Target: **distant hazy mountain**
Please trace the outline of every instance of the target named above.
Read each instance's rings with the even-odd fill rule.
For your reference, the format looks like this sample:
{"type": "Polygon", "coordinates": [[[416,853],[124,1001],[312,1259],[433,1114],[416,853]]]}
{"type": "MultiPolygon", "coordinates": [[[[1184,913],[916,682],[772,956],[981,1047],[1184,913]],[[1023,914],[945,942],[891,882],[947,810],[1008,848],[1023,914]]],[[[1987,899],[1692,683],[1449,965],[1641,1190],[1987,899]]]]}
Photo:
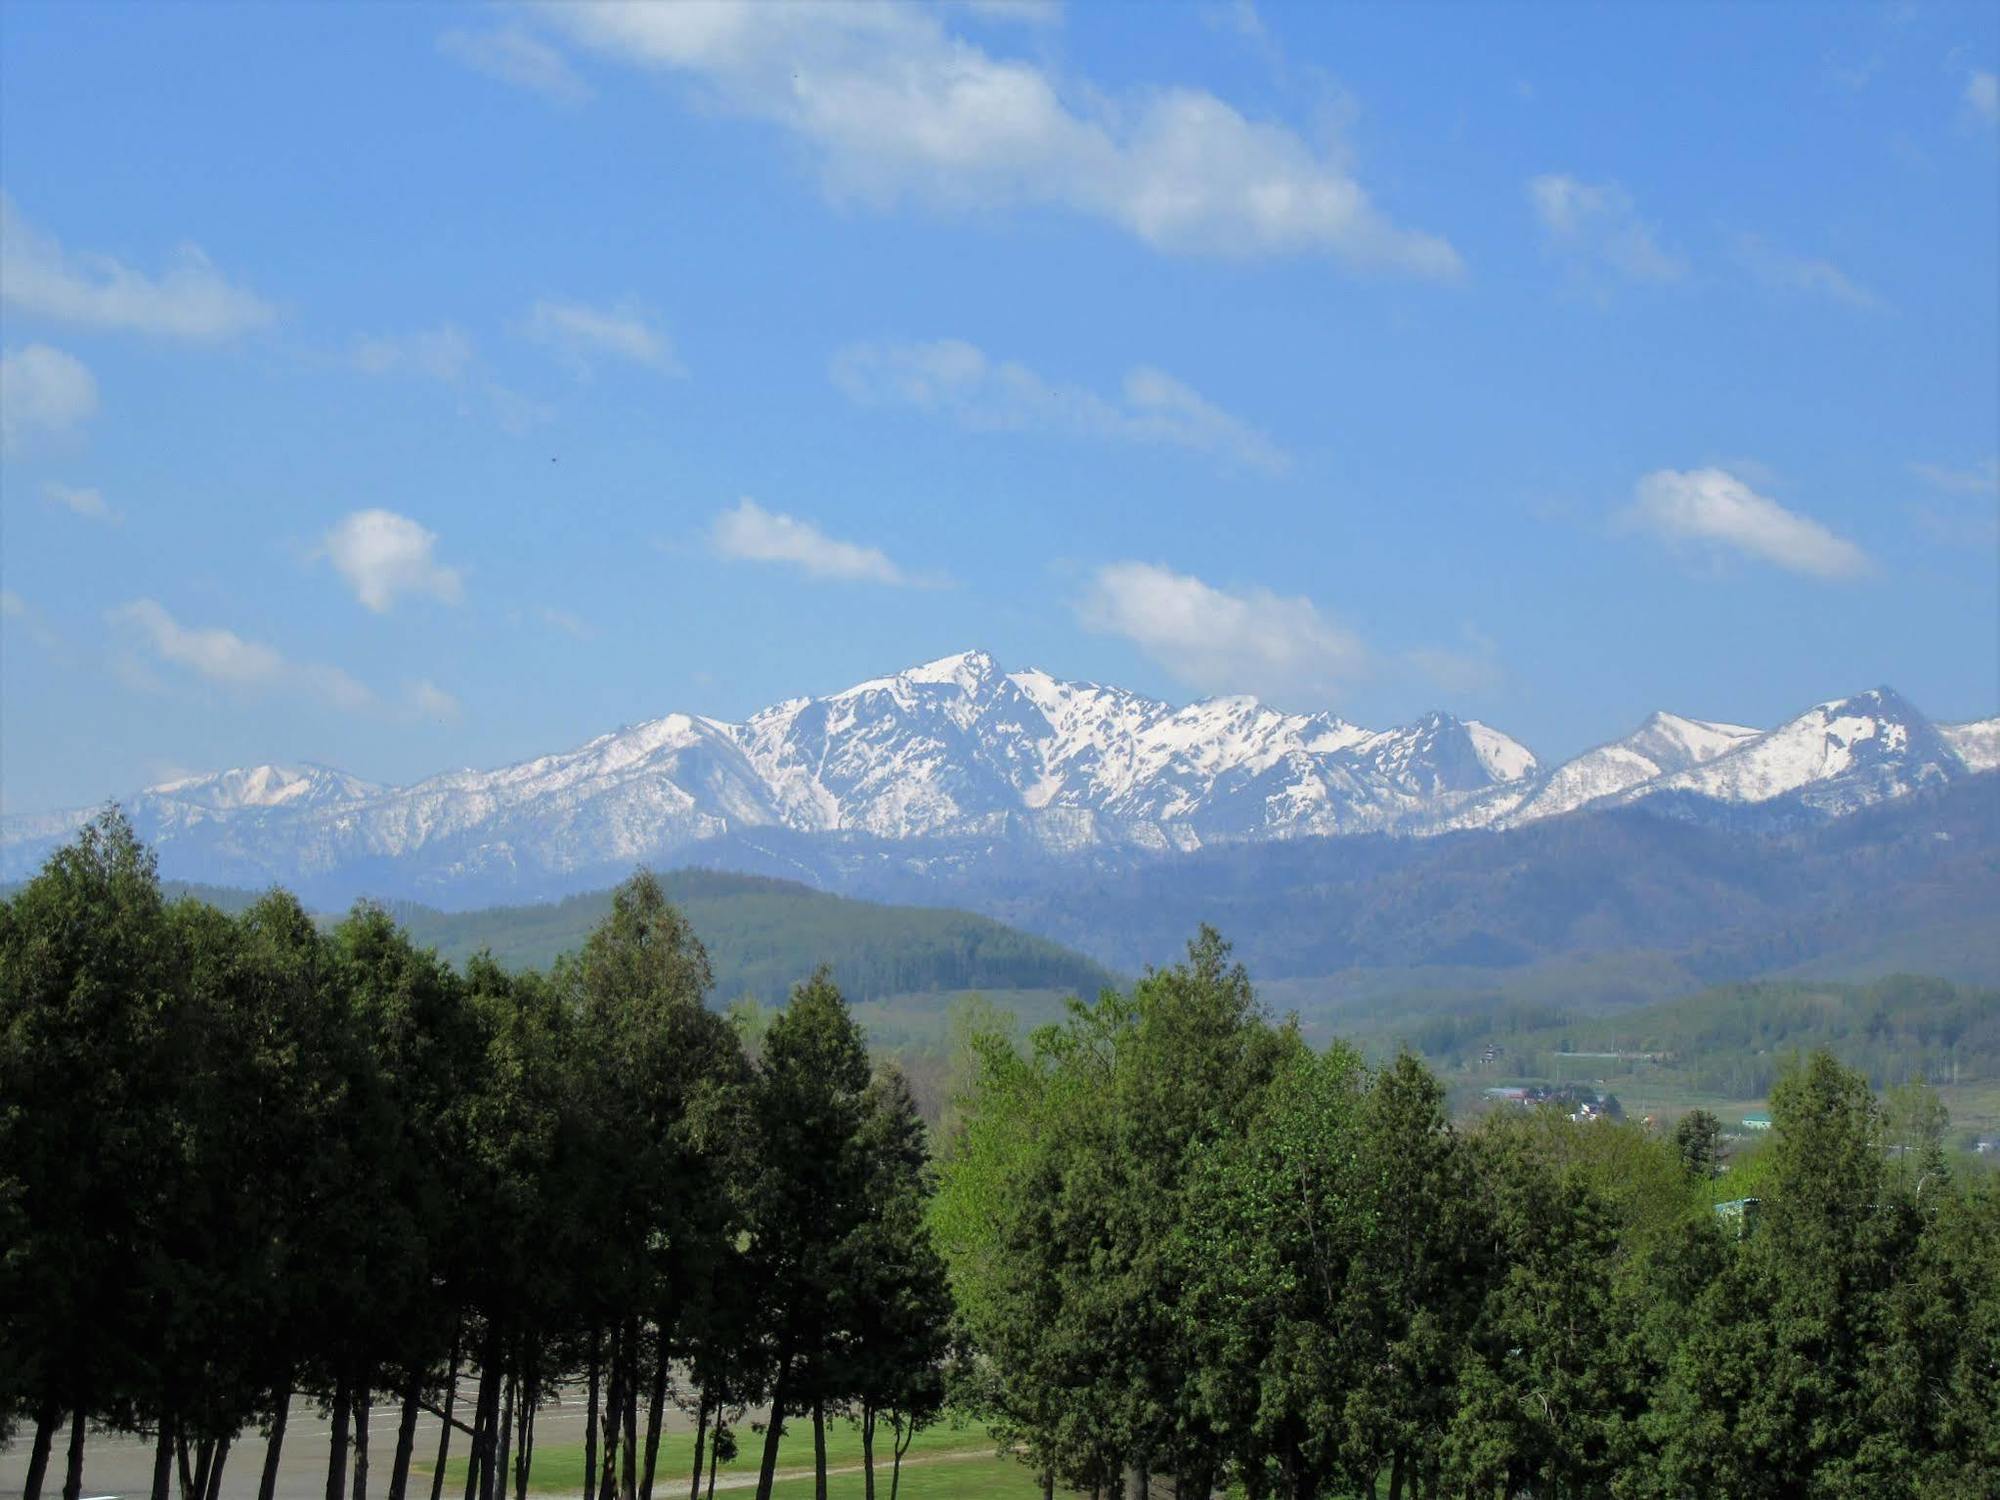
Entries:
{"type": "MultiPolygon", "coordinates": [[[[322,767],[257,767],[168,782],[128,797],[124,805],[170,876],[241,885],[283,881],[321,900],[365,892],[463,907],[502,897],[541,898],[600,885],[639,864],[716,863],[839,886],[888,861],[910,874],[1110,859],[1315,836],[1420,835],[1525,824],[1581,809],[1653,800],[1676,817],[1776,826],[1842,815],[2000,763],[2000,720],[1939,728],[1887,688],[1822,705],[1769,732],[1657,713],[1632,735],[1546,772],[1524,746],[1488,725],[1434,713],[1406,727],[1372,732],[1328,714],[1284,714],[1242,696],[1178,707],[1113,687],[1005,670],[987,653],[970,651],[820,698],[790,699],[737,724],[678,713],[599,737],[578,748],[493,771],[454,771],[404,787],[381,787],[322,767]]],[[[7,819],[0,827],[0,877],[28,874],[89,811],[7,819]]]]}

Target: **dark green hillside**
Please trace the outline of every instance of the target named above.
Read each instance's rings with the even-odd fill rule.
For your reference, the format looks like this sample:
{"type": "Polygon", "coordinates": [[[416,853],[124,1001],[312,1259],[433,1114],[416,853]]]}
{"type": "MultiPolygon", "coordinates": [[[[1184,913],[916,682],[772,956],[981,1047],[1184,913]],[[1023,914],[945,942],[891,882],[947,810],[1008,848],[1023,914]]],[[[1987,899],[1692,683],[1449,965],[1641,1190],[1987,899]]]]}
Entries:
{"type": "MultiPolygon", "coordinates": [[[[703,870],[682,870],[661,877],[669,898],[686,913],[711,957],[718,1002],[747,995],[777,1005],[821,963],[831,966],[836,984],[856,1003],[949,992],[1032,992],[1035,1013],[1048,1009],[1051,996],[1073,993],[1088,997],[1121,982],[1112,971],[1055,942],[1018,931],[996,920],[951,909],[885,905],[827,894],[790,881],[703,870]]],[[[416,903],[385,904],[414,940],[457,966],[483,949],[508,968],[547,968],[559,955],[575,951],[610,908],[610,892],[601,890],[547,903],[449,913],[416,903]]],[[[233,914],[249,907],[259,892],[171,880],[161,885],[168,898],[191,897],[233,914]]],[[[20,888],[0,886],[0,897],[20,888]]]]}
{"type": "MultiPolygon", "coordinates": [[[[829,964],[842,991],[857,1002],[904,994],[975,990],[1059,990],[1091,995],[1116,980],[1108,970],[1056,943],[1019,932],[991,919],[953,910],[877,904],[835,896],[788,881],[701,870],[681,870],[662,877],[667,896],[685,912],[711,956],[720,999],[749,995],[777,1003],[819,963],[829,964]]],[[[416,940],[458,963],[485,947],[505,965],[545,967],[561,954],[575,950],[610,908],[610,892],[594,892],[552,903],[449,913],[410,903],[390,907],[416,940]]]]}

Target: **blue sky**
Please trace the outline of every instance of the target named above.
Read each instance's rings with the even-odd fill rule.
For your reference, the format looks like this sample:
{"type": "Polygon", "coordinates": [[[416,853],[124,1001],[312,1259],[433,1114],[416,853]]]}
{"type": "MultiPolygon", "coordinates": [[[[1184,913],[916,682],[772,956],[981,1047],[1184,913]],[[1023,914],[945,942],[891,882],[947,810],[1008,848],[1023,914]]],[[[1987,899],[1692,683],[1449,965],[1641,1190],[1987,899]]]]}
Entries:
{"type": "Polygon", "coordinates": [[[46,5],[12,0],[0,21],[0,347],[6,355],[0,537],[0,792],[10,813],[88,802],[187,770],[310,758],[385,781],[524,757],[677,708],[729,717],[963,648],[1181,699],[1239,690],[1384,726],[1437,706],[1499,724],[1551,759],[1625,732],[1654,707],[1754,724],[1884,681],[1947,721],[2000,711],[2000,12],[1989,6],[871,6],[46,5]]]}

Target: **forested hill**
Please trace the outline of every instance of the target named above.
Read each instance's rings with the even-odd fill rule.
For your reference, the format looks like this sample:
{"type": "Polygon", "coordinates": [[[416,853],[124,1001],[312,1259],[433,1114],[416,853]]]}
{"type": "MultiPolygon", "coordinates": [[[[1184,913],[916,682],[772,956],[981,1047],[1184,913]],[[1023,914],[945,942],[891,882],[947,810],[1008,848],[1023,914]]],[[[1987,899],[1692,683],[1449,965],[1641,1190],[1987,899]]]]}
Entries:
{"type": "MultiPolygon", "coordinates": [[[[1118,980],[1110,971],[1057,943],[1025,934],[994,920],[954,910],[878,904],[827,894],[793,882],[704,870],[680,870],[660,876],[667,895],[687,916],[711,957],[720,1001],[751,995],[767,1003],[779,1002],[819,964],[828,964],[843,992],[854,1002],[932,991],[1065,990],[1090,996],[1118,980]]],[[[506,965],[546,967],[561,953],[574,951],[610,908],[610,891],[599,891],[552,903],[448,913],[415,904],[393,904],[389,908],[416,940],[456,963],[485,948],[506,965]]]]}
{"type": "Polygon", "coordinates": [[[1729,1097],[1750,1098],[1766,1093],[1786,1059],[1826,1047],[1883,1089],[1921,1077],[1940,1084],[2000,1079],[2000,990],[1960,985],[1934,978],[1899,974],[1864,984],[1767,981],[1719,986],[1690,996],[1610,1015],[1576,1017],[1523,1007],[1481,1017],[1439,1015],[1414,1027],[1405,1039],[1439,1064],[1458,1065],[1497,1047],[1508,1072],[1552,1073],[1562,1054],[1617,1054],[1676,1072],[1696,1091],[1729,1097]]]}

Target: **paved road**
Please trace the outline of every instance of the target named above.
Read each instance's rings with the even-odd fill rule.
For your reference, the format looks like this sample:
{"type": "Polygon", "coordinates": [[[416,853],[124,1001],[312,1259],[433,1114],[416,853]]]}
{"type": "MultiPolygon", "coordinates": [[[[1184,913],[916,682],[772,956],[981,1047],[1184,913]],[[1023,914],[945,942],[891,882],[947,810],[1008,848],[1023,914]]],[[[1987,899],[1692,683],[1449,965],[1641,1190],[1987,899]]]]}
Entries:
{"type": "MultiPolygon", "coordinates": [[[[93,1431],[86,1442],[82,1493],[86,1500],[146,1500],[150,1493],[154,1453],[151,1439],[93,1431]]],[[[280,1459],[275,1500],[324,1500],[326,1466],[330,1442],[330,1421],[304,1402],[293,1403],[280,1459]]],[[[253,1431],[232,1445],[220,1489],[221,1500],[255,1500],[265,1454],[265,1442],[253,1431]]],[[[580,1392],[571,1391],[560,1404],[544,1407],[536,1422],[537,1447],[583,1442],[585,1406],[580,1392]]],[[[369,1487],[373,1496],[385,1495],[394,1453],[398,1407],[378,1404],[371,1414],[369,1487]]],[[[660,1462],[663,1473],[681,1475],[679,1489],[684,1489],[691,1462],[691,1421],[670,1404],[665,1418],[669,1441],[663,1442],[660,1462]]],[[[12,1445],[0,1449],[0,1497],[18,1496],[22,1491],[33,1434],[21,1432],[12,1445]]],[[[424,1414],[417,1421],[414,1451],[418,1462],[427,1462],[436,1454],[441,1422],[424,1414]]],[[[67,1430],[57,1439],[43,1496],[60,1495],[67,1430]]],[[[470,1412],[472,1389],[470,1382],[461,1391],[458,1408],[462,1417],[470,1412]]],[[[452,1452],[462,1456],[467,1440],[462,1432],[453,1432],[452,1452]]],[[[428,1480],[411,1488],[415,1500],[428,1500],[428,1480]]]]}

